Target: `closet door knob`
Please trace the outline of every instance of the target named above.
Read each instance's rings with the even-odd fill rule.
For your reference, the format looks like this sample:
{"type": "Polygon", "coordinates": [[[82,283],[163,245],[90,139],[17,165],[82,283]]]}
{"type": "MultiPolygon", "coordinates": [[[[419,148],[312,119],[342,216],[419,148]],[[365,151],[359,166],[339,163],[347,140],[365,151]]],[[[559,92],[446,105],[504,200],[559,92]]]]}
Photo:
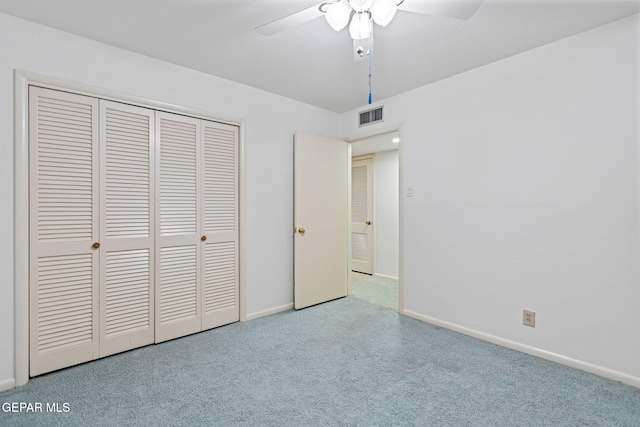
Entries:
{"type": "Polygon", "coordinates": [[[206,235],[204,235],[201,237],[201,241],[204,241],[202,242],[206,241],[207,238],[206,235]]]}
{"type": "Polygon", "coordinates": [[[92,244],[92,248],[94,249],[98,249],[100,247],[100,243],[99,242],[95,242],[92,244]]]}

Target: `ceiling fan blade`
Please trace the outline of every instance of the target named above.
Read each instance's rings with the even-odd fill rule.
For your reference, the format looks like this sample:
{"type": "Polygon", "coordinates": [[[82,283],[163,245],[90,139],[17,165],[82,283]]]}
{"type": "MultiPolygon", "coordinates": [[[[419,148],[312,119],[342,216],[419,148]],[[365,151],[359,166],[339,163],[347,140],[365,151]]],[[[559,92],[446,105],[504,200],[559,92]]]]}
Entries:
{"type": "Polygon", "coordinates": [[[406,0],[397,8],[400,10],[443,17],[453,18],[465,20],[470,18],[479,8],[483,0],[406,0]]]}
{"type": "Polygon", "coordinates": [[[264,35],[269,36],[310,21],[323,15],[323,14],[319,9],[319,5],[315,5],[313,6],[285,17],[257,27],[254,29],[258,32],[264,35]]]}

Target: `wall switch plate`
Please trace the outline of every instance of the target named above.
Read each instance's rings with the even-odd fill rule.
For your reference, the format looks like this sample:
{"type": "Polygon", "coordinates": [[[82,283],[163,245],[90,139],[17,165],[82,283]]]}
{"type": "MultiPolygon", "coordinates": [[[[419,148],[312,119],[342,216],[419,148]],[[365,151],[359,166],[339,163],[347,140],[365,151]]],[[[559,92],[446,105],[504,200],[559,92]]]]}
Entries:
{"type": "Polygon", "coordinates": [[[524,309],[526,310],[523,310],[523,325],[531,327],[535,327],[535,312],[528,310],[524,309]]]}
{"type": "Polygon", "coordinates": [[[413,197],[413,186],[408,186],[407,189],[407,197],[413,197]]]}

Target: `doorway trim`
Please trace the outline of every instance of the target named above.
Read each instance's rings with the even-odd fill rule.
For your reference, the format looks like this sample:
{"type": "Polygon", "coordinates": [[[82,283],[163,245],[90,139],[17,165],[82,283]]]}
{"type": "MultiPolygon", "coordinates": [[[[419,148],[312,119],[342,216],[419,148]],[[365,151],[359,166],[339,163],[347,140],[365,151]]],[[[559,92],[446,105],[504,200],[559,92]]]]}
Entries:
{"type": "MultiPolygon", "coordinates": [[[[404,285],[403,240],[403,211],[404,199],[403,195],[404,183],[404,157],[403,152],[404,140],[403,123],[395,123],[395,124],[375,126],[375,128],[361,132],[352,134],[344,139],[349,143],[349,154],[351,157],[351,144],[358,141],[379,135],[394,132],[398,132],[400,140],[398,144],[398,175],[398,195],[399,211],[398,230],[399,234],[398,273],[398,306],[397,311],[400,315],[404,313],[404,285]]],[[[351,239],[349,238],[349,258],[348,262],[349,280],[348,294],[351,294],[351,239]]],[[[349,219],[351,216],[351,190],[349,190],[349,219]]],[[[349,237],[351,233],[351,223],[349,220],[349,237]]],[[[349,180],[349,187],[351,187],[351,177],[349,180]]]]}
{"type": "Polygon", "coordinates": [[[246,187],[244,146],[245,120],[235,117],[227,116],[124,93],[67,80],[43,75],[15,68],[14,73],[14,264],[14,387],[25,385],[29,380],[29,190],[29,104],[28,100],[29,86],[32,85],[136,105],[161,111],[165,111],[237,126],[239,127],[238,165],[239,277],[239,312],[241,322],[247,321],[246,304],[246,244],[246,187]]]}

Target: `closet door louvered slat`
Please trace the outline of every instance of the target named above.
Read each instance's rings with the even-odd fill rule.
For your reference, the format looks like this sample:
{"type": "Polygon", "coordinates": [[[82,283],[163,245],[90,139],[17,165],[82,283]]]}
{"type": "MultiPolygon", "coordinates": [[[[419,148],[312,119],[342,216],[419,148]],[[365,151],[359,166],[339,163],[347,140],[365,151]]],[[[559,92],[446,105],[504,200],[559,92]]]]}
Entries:
{"type": "Polygon", "coordinates": [[[152,142],[154,138],[154,111],[146,109],[108,101],[100,100],[100,128],[102,216],[101,221],[100,340],[100,357],[154,343],[154,174],[152,142]]]}
{"type": "Polygon", "coordinates": [[[207,121],[203,121],[202,132],[202,141],[204,153],[203,160],[204,200],[203,229],[206,236],[204,249],[203,288],[202,308],[203,312],[203,329],[213,328],[239,320],[238,279],[238,221],[237,216],[238,204],[237,168],[238,127],[207,121]]]}
{"type": "Polygon", "coordinates": [[[200,172],[200,120],[158,111],[156,115],[156,136],[158,189],[157,208],[159,225],[156,234],[156,343],[193,333],[201,330],[201,308],[199,303],[201,299],[200,272],[202,242],[200,238],[199,213],[201,209],[201,186],[198,179],[200,172]]]}
{"type": "Polygon", "coordinates": [[[98,238],[98,140],[97,99],[33,87],[29,90],[30,174],[30,375],[36,375],[97,358],[99,349],[98,326],[98,252],[91,246],[98,238]]]}

